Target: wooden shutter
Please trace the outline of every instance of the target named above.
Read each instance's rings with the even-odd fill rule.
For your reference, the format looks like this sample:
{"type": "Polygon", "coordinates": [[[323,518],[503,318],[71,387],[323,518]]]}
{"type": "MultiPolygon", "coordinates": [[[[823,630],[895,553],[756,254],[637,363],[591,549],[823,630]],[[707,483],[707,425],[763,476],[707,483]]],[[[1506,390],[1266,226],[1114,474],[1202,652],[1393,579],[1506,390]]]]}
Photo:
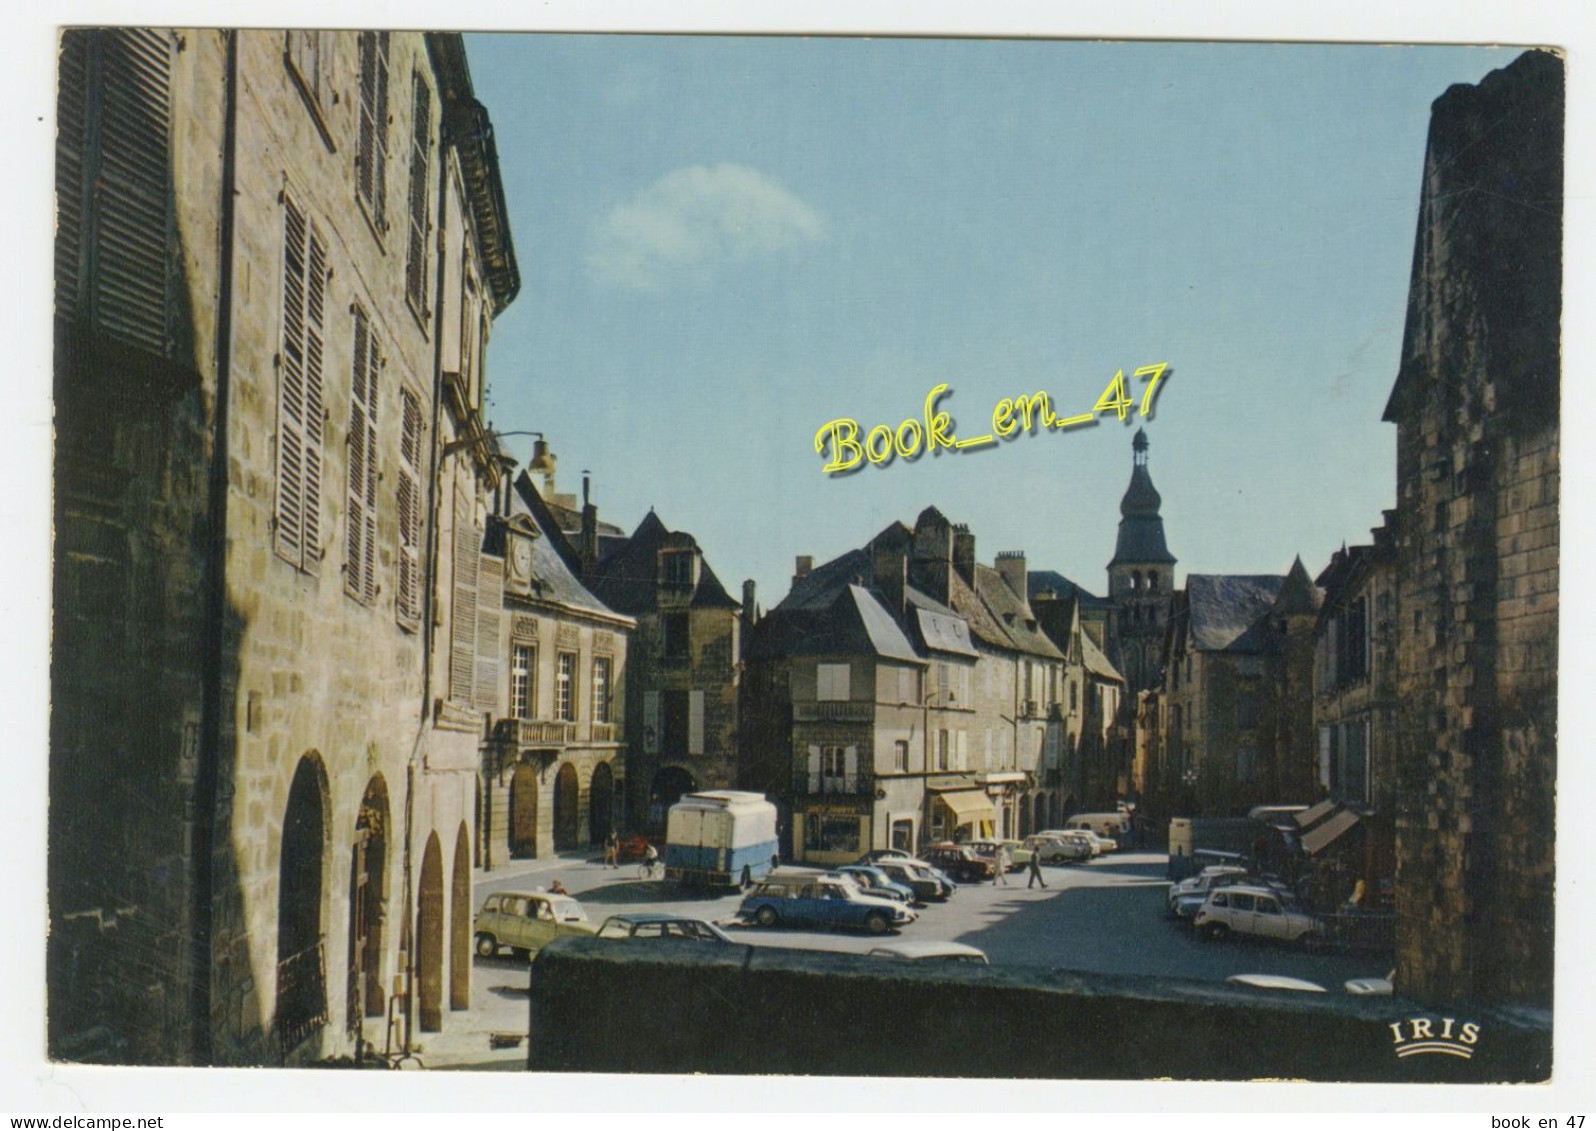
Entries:
{"type": "Polygon", "coordinates": [[[277,491],[275,517],[275,550],[298,567],[302,560],[305,464],[305,293],[307,220],[291,198],[284,200],[284,243],[281,346],[278,358],[279,407],[277,437],[277,491]]]}
{"type": "Polygon", "coordinates": [[[644,752],[648,754],[658,754],[660,749],[661,715],[660,692],[652,691],[644,691],[644,732],[643,736],[644,752]]]}
{"type": "Polygon", "coordinates": [[[457,702],[469,704],[474,700],[477,611],[477,586],[480,540],[476,532],[474,507],[470,494],[458,485],[455,490],[453,524],[453,597],[451,614],[450,698],[457,702]]]}
{"type": "Polygon", "coordinates": [[[503,585],[504,559],[484,554],[479,556],[477,608],[476,670],[474,705],[480,710],[496,710],[501,647],[500,626],[503,615],[503,585]]]}
{"type": "Polygon", "coordinates": [[[808,793],[817,794],[821,792],[821,779],[822,759],[820,746],[811,744],[808,748],[808,793]]]}
{"type": "Polygon", "coordinates": [[[86,162],[90,47],[94,32],[68,29],[62,36],[60,52],[56,150],[56,193],[57,223],[55,257],[56,283],[56,315],[69,318],[79,313],[81,266],[89,208],[84,170],[86,162]]]}
{"type": "Polygon", "coordinates": [[[303,534],[301,569],[312,574],[319,570],[322,537],[320,529],[322,469],[325,415],[323,358],[327,276],[327,245],[318,225],[312,220],[308,226],[305,289],[306,293],[304,359],[304,480],[302,524],[303,534]]]}
{"type": "Polygon", "coordinates": [[[702,755],[704,751],[704,693],[701,689],[689,691],[688,750],[689,755],[702,755]]]}
{"type": "Polygon", "coordinates": [[[401,621],[412,623],[420,619],[420,590],[419,549],[421,526],[421,499],[419,470],[422,444],[422,412],[419,398],[410,389],[401,389],[401,436],[397,502],[399,535],[396,612],[401,621]]]}
{"type": "Polygon", "coordinates": [[[418,72],[413,80],[412,140],[408,200],[408,233],[406,267],[406,295],[417,311],[426,310],[426,238],[427,234],[430,138],[430,90],[418,72]]]}
{"type": "Polygon", "coordinates": [[[386,141],[389,32],[361,32],[360,39],[360,74],[356,166],[357,195],[365,201],[379,230],[384,227],[386,186],[386,141]]]}
{"type": "Polygon", "coordinates": [[[856,778],[858,770],[858,748],[855,744],[845,747],[844,754],[844,775],[845,781],[850,787],[856,778]]]}
{"type": "Polygon", "coordinates": [[[345,570],[346,591],[365,603],[374,603],[377,593],[376,568],[376,488],[378,464],[377,428],[376,424],[380,359],[379,349],[364,311],[357,306],[354,312],[354,351],[351,380],[351,403],[348,442],[346,529],[347,550],[345,570]]]}

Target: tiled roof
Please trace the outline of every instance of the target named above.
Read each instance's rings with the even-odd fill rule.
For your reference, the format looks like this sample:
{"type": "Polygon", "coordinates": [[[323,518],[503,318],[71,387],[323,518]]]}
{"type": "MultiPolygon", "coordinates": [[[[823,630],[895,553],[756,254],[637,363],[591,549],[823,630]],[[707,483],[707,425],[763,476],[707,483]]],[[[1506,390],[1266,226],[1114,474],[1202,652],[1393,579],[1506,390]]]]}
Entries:
{"type": "MultiPolygon", "coordinates": [[[[652,509],[639,524],[631,537],[615,547],[597,566],[593,586],[594,593],[618,611],[636,615],[657,609],[658,554],[667,537],[672,534],[652,509]]],[[[739,603],[731,598],[700,552],[700,568],[698,582],[690,601],[692,607],[739,608],[739,603]]],[[[683,536],[694,550],[698,549],[697,543],[689,536],[683,536]]]]}
{"type": "Polygon", "coordinates": [[[1089,633],[1082,631],[1080,635],[1083,663],[1086,671],[1102,679],[1123,684],[1126,680],[1092,639],[1089,633]]]}
{"type": "Polygon", "coordinates": [[[1194,574],[1187,577],[1185,590],[1193,645],[1200,651],[1255,650],[1261,642],[1247,632],[1260,617],[1271,608],[1285,581],[1284,577],[1276,575],[1210,575],[1194,574]]]}
{"type": "Polygon", "coordinates": [[[1016,593],[998,570],[978,563],[974,567],[975,590],[1006,638],[1008,647],[1025,653],[1061,660],[1064,655],[1039,627],[1034,613],[1025,598],[1016,593]]]}
{"type": "Polygon", "coordinates": [[[1094,595],[1078,584],[1058,572],[1050,570],[1032,570],[1027,573],[1028,598],[1034,602],[1042,591],[1052,590],[1058,600],[1064,601],[1078,596],[1082,609],[1113,609],[1114,601],[1094,595]]]}

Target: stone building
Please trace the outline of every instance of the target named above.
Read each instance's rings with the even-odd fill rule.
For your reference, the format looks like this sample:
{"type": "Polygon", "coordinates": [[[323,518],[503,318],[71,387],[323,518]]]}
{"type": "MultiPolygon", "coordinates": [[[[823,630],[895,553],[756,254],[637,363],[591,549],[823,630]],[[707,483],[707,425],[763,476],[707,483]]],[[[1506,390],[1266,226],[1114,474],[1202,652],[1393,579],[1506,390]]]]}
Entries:
{"type": "Polygon", "coordinates": [[[1319,595],[1298,559],[1287,575],[1190,575],[1175,597],[1168,626],[1164,677],[1156,723],[1163,737],[1149,775],[1157,778],[1155,815],[1227,816],[1244,814],[1253,805],[1291,802],[1309,797],[1317,754],[1311,716],[1312,641],[1319,595]]]}
{"type": "Polygon", "coordinates": [[[525,472],[505,491],[499,514],[489,526],[487,545],[505,560],[503,666],[493,739],[483,750],[477,865],[486,871],[504,867],[513,858],[539,857],[601,844],[621,824],[626,772],[626,743],[627,643],[636,622],[610,611],[576,577],[577,554],[525,472]]]}
{"type": "Polygon", "coordinates": [[[1310,854],[1323,859],[1338,875],[1333,898],[1344,900],[1361,879],[1370,905],[1392,895],[1395,869],[1394,843],[1397,592],[1395,582],[1394,545],[1389,524],[1373,530],[1373,543],[1338,551],[1315,582],[1325,594],[1314,633],[1313,717],[1318,739],[1316,788],[1340,809],[1335,824],[1303,844],[1310,854]]]}
{"type": "Polygon", "coordinates": [[[927,507],[913,529],[895,522],[865,545],[818,567],[801,557],[790,594],[755,625],[749,642],[745,688],[743,785],[779,798],[791,853],[798,860],[820,864],[839,863],[873,847],[908,847],[953,837],[1012,836],[1028,831],[1038,806],[1034,789],[1063,747],[1063,653],[1042,633],[1025,597],[1026,574],[1023,554],[1000,554],[995,568],[976,563],[974,535],[927,507]]]}
{"type": "Polygon", "coordinates": [[[1552,980],[1553,828],[1557,714],[1561,268],[1564,63],[1555,54],[1528,52],[1474,86],[1456,85],[1434,102],[1427,146],[1401,365],[1383,418],[1397,426],[1396,584],[1397,588],[1397,981],[1405,993],[1431,1000],[1499,1000],[1550,1004],[1552,980]]]}
{"type": "MultiPolygon", "coordinates": [[[[626,802],[631,825],[662,833],[667,809],[683,794],[701,790],[733,788],[737,785],[738,714],[744,606],[727,593],[691,534],[670,530],[651,510],[628,539],[617,541],[602,560],[582,574],[587,587],[603,605],[636,622],[623,708],[632,739],[628,754],[626,802]]],[[[577,552],[586,564],[597,545],[597,517],[589,502],[584,510],[582,541],[592,540],[594,546],[577,552]]]]}
{"type": "Polygon", "coordinates": [[[486,501],[500,473],[483,448],[481,361],[489,325],[520,285],[486,111],[474,99],[460,37],[405,33],[114,29],[63,34],[57,159],[56,358],[57,432],[49,844],[49,1051],[58,1058],[204,1064],[300,1063],[374,1044],[400,1046],[469,1005],[473,786],[498,651],[498,561],[481,553],[486,501]]]}
{"type": "Polygon", "coordinates": [[[1132,795],[1130,708],[1126,697],[1126,682],[1101,648],[1109,618],[1090,620],[1089,606],[1109,604],[1077,588],[1067,600],[1057,600],[1053,588],[1039,588],[1038,579],[1048,574],[1030,572],[1031,604],[1042,628],[1064,656],[1063,689],[1060,706],[1064,721],[1060,766],[1054,776],[1045,775],[1039,785],[1050,789],[1045,808],[1036,810],[1035,828],[1059,827],[1064,815],[1080,810],[1113,810],[1119,801],[1132,795]]]}

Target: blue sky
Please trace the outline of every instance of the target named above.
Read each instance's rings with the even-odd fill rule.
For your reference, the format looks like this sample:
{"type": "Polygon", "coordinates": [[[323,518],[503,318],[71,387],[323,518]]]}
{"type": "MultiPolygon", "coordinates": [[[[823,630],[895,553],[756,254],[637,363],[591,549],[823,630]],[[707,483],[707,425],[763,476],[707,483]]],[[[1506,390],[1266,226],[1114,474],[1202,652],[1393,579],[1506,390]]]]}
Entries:
{"type": "Polygon", "coordinates": [[[561,490],[576,491],[589,468],[602,518],[631,529],[652,505],[670,527],[694,532],[728,589],[753,576],[767,608],[785,593],[797,553],[828,559],[931,504],[974,530],[981,561],[1007,549],[1102,592],[1137,425],[1144,423],[1177,572],[1283,572],[1298,553],[1315,573],[1340,543],[1364,541],[1394,498],[1394,427],[1379,420],[1398,362],[1429,104],[1453,82],[1474,82],[1517,52],[1476,48],[899,39],[469,35],[472,78],[494,121],[524,289],[496,325],[490,350],[490,416],[499,429],[541,429],[560,458],[561,490]],[[986,434],[996,400],[1046,389],[1063,414],[1088,411],[1117,369],[1172,364],[1152,418],[1021,437],[999,445],[827,478],[813,447],[816,430],[836,416],[897,426],[943,381],[959,435],[986,434]]]}

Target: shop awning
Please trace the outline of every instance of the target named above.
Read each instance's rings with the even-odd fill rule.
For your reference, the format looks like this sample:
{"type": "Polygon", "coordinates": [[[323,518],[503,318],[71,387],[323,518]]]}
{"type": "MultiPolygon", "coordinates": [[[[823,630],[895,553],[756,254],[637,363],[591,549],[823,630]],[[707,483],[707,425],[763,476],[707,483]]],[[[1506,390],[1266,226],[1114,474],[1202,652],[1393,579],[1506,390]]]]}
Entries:
{"type": "Polygon", "coordinates": [[[1294,815],[1299,828],[1307,828],[1322,819],[1335,810],[1337,803],[1331,799],[1325,799],[1304,811],[1294,815]]]}
{"type": "Polygon", "coordinates": [[[936,796],[953,811],[957,819],[956,827],[980,821],[996,822],[997,812],[988,794],[980,790],[942,792],[936,796]]]}
{"type": "Polygon", "coordinates": [[[1311,855],[1316,855],[1358,822],[1358,815],[1350,809],[1344,809],[1304,835],[1301,840],[1304,850],[1311,855]]]}

